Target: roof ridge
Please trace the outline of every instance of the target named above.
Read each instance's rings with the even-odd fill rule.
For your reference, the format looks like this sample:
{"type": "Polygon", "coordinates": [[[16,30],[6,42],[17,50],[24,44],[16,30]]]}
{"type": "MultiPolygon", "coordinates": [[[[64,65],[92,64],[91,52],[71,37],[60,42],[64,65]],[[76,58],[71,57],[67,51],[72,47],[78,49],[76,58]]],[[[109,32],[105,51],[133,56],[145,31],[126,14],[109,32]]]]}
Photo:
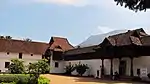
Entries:
{"type": "MultiPolygon", "coordinates": [[[[1,40],[5,40],[16,41],[25,42],[29,42],[27,41],[16,39],[0,39],[1,40]]],[[[29,41],[32,43],[38,43],[45,44],[49,44],[46,42],[34,41],[29,41]]]]}
{"type": "Polygon", "coordinates": [[[68,39],[66,37],[62,37],[52,36],[52,38],[57,38],[64,39],[68,39]]]}

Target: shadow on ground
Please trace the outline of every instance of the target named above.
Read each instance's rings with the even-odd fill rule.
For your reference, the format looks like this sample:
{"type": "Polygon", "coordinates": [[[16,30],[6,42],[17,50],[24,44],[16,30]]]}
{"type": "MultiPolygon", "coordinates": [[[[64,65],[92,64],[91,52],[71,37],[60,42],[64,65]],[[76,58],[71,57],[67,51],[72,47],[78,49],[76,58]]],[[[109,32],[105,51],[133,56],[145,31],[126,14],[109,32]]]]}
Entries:
{"type": "Polygon", "coordinates": [[[99,84],[99,83],[108,84],[117,84],[115,83],[119,84],[117,83],[122,84],[147,84],[145,83],[140,83],[128,81],[119,81],[105,80],[92,78],[88,78],[78,77],[79,78],[74,78],[74,81],[77,82],[86,82],[90,83],[90,82],[94,83],[98,83],[99,84]]]}

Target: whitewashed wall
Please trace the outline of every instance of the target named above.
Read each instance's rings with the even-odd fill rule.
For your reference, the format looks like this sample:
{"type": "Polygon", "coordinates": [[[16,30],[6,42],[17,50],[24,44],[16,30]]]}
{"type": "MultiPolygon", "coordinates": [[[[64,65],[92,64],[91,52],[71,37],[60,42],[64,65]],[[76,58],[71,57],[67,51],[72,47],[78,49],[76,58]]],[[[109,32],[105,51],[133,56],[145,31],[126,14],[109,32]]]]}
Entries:
{"type": "Polygon", "coordinates": [[[54,60],[50,63],[52,63],[51,66],[50,73],[64,73],[64,71],[65,61],[54,61],[54,60]],[[55,67],[55,62],[58,62],[58,67],[55,67]]]}
{"type": "MultiPolygon", "coordinates": [[[[137,73],[137,69],[146,68],[147,68],[147,73],[150,73],[150,56],[140,56],[142,57],[134,58],[133,61],[133,70],[134,76],[138,76],[137,73]]],[[[126,60],[126,64],[127,62],[126,67],[126,75],[130,76],[131,63],[131,59],[129,58],[122,58],[122,60],[126,60]]],[[[113,62],[113,72],[118,71],[119,73],[119,59],[114,59],[113,62]]]]}
{"type": "MultiPolygon", "coordinates": [[[[8,52],[0,52],[0,70],[3,72],[7,71],[9,69],[5,68],[5,62],[11,62],[11,59],[18,58],[19,58],[19,53],[11,53],[10,51],[8,56],[7,53],[8,52]]],[[[25,65],[29,64],[31,62],[32,63],[37,61],[41,59],[42,59],[42,55],[33,54],[33,56],[30,55],[32,54],[24,54],[23,52],[22,57],[23,62],[24,60],[25,65]]]]}
{"type": "MultiPolygon", "coordinates": [[[[100,70],[101,60],[99,59],[95,59],[93,60],[82,60],[70,61],[66,61],[65,64],[66,65],[70,64],[68,63],[71,62],[71,64],[78,64],[80,62],[82,64],[87,64],[89,67],[90,69],[83,75],[94,75],[95,77],[97,70],[100,70]]],[[[138,69],[143,68],[147,68],[149,74],[150,72],[150,56],[141,56],[143,57],[134,58],[133,63],[133,68],[134,76],[137,76],[137,69],[140,68],[138,69]]],[[[131,60],[131,59],[127,57],[125,58],[120,59],[122,60],[126,60],[126,72],[125,74],[129,76],[130,76],[131,60]]],[[[111,66],[110,61],[109,59],[105,59],[104,62],[105,73],[106,75],[110,75],[110,68],[111,66]]],[[[117,59],[113,59],[113,74],[115,71],[119,72],[119,59],[115,58],[117,59]]],[[[75,71],[71,74],[76,75],[77,75],[77,72],[75,71]]]]}
{"type": "MultiPolygon", "coordinates": [[[[86,71],[84,75],[85,76],[91,75],[96,76],[97,72],[97,70],[100,70],[100,67],[102,63],[101,59],[95,59],[91,60],[82,60],[70,61],[66,61],[66,65],[70,64],[68,63],[71,62],[71,64],[79,64],[79,62],[82,64],[87,64],[89,68],[90,69],[86,71]]],[[[109,74],[110,73],[110,69],[109,66],[110,68],[109,60],[105,59],[107,60],[104,60],[104,64],[105,68],[104,66],[105,70],[105,74],[109,74]]],[[[75,71],[71,74],[76,75],[77,75],[76,71],[75,71]]]]}

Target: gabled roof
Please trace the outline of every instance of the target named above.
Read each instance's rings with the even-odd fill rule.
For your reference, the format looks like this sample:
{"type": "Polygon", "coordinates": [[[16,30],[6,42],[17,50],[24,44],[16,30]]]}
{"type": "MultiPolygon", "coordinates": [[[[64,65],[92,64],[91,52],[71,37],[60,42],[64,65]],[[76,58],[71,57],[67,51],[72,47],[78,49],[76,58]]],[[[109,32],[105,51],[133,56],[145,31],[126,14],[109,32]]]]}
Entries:
{"type": "MultiPolygon", "coordinates": [[[[140,38],[145,37],[143,36],[148,36],[142,28],[134,30],[128,30],[128,32],[118,34],[107,37],[108,41],[112,44],[111,45],[119,46],[128,45],[134,44],[137,45],[141,45],[140,38]]],[[[102,44],[104,44],[103,42],[102,44]]]]}
{"type": "Polygon", "coordinates": [[[20,53],[35,54],[41,54],[42,55],[44,53],[48,46],[48,43],[36,42],[24,41],[20,40],[8,39],[0,39],[0,52],[9,52],[20,53]]]}
{"type": "Polygon", "coordinates": [[[145,46],[150,46],[150,36],[144,36],[146,37],[142,37],[141,40],[142,44],[145,46]]]}
{"type": "Polygon", "coordinates": [[[75,49],[74,48],[69,42],[67,39],[68,38],[55,37],[51,37],[49,44],[51,50],[52,49],[55,51],[66,51],[71,49],[75,49]]]}
{"type": "Polygon", "coordinates": [[[85,47],[72,49],[65,52],[64,53],[65,56],[72,55],[82,54],[87,53],[92,53],[96,51],[94,49],[99,45],[95,45],[93,46],[85,47]]]}

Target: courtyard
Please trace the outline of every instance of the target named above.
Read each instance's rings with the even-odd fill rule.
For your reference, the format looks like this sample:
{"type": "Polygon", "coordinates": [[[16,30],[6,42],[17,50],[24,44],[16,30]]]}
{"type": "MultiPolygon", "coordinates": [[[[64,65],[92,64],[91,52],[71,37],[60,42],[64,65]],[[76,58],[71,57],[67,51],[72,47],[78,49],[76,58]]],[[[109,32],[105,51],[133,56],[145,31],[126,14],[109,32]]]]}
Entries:
{"type": "MultiPolygon", "coordinates": [[[[118,81],[102,80],[98,79],[83,77],[71,77],[67,76],[55,75],[48,74],[44,75],[41,75],[48,78],[52,81],[51,82],[50,84],[141,84],[143,83],[131,82],[123,82],[121,81],[122,82],[118,81]]],[[[144,82],[143,84],[145,84],[144,82]]]]}

